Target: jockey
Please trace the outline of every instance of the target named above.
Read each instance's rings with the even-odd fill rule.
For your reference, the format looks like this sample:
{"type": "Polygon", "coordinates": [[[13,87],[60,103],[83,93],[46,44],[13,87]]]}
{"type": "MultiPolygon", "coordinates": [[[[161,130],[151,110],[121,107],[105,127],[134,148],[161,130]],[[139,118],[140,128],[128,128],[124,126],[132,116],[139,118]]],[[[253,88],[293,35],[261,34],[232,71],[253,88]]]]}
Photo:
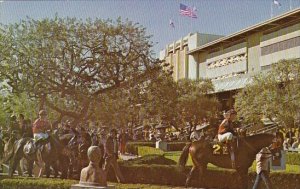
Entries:
{"type": "Polygon", "coordinates": [[[38,119],[34,121],[32,129],[33,131],[34,139],[36,142],[41,139],[43,140],[48,138],[49,137],[46,131],[51,129],[51,126],[48,120],[47,119],[47,114],[45,110],[41,110],[39,113],[39,117],[38,119]]]}
{"type": "Polygon", "coordinates": [[[232,168],[236,168],[235,163],[235,146],[233,141],[235,133],[232,122],[236,117],[237,113],[235,110],[231,109],[224,114],[224,118],[225,118],[220,125],[218,131],[218,138],[220,142],[226,142],[226,143],[228,146],[228,151],[230,152],[230,156],[232,163],[232,168]]]}

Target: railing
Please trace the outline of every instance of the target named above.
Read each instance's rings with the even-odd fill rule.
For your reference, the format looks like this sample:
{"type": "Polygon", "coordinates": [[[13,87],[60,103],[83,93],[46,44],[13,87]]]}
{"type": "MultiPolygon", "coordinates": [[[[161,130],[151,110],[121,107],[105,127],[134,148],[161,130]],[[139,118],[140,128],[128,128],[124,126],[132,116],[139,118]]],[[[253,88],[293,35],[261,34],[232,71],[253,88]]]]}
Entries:
{"type": "Polygon", "coordinates": [[[284,151],[291,152],[300,153],[300,148],[289,148],[286,150],[284,151]]]}
{"type": "Polygon", "coordinates": [[[253,131],[251,132],[254,134],[267,133],[274,130],[278,128],[278,124],[277,123],[273,123],[275,124],[272,124],[266,127],[264,127],[260,129],[253,131]]]}

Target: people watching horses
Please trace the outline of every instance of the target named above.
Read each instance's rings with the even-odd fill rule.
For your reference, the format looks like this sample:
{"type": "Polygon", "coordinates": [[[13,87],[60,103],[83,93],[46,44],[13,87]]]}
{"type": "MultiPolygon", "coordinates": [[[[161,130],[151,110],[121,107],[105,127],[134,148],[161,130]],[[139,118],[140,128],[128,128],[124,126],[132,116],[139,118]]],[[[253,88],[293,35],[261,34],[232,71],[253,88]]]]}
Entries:
{"type": "Polygon", "coordinates": [[[117,130],[115,129],[111,129],[109,136],[107,138],[105,146],[105,164],[104,169],[108,170],[108,167],[112,166],[112,169],[113,167],[117,179],[119,183],[122,183],[124,180],[124,178],[120,170],[120,168],[117,162],[118,154],[118,147],[117,134],[117,130]]]}
{"type": "Polygon", "coordinates": [[[14,134],[18,137],[16,138],[20,138],[21,134],[21,130],[17,121],[17,117],[14,115],[13,114],[10,118],[9,127],[8,129],[10,133],[16,133],[14,134]]]}
{"type": "Polygon", "coordinates": [[[270,161],[272,157],[272,154],[270,150],[266,147],[265,146],[256,156],[256,170],[257,174],[256,179],[254,185],[252,189],[257,189],[261,180],[263,180],[267,189],[271,189],[273,188],[269,177],[270,169],[270,161]]]}
{"type": "Polygon", "coordinates": [[[236,163],[235,150],[234,137],[236,134],[232,122],[235,120],[237,113],[235,110],[231,109],[224,114],[224,119],[220,125],[219,124],[218,133],[218,138],[220,142],[225,142],[227,145],[228,150],[230,154],[230,156],[232,163],[232,168],[234,168],[236,167],[236,163]]]}

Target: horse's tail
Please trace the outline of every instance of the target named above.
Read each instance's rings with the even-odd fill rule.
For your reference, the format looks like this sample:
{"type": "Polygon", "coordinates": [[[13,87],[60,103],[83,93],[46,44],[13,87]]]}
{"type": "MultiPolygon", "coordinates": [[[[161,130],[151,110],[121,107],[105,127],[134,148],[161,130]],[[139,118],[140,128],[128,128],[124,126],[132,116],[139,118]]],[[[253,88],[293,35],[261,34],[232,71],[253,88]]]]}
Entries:
{"type": "Polygon", "coordinates": [[[183,149],[183,150],[179,159],[178,165],[182,168],[184,168],[187,162],[189,153],[189,148],[191,147],[192,143],[188,143],[183,149]]]}

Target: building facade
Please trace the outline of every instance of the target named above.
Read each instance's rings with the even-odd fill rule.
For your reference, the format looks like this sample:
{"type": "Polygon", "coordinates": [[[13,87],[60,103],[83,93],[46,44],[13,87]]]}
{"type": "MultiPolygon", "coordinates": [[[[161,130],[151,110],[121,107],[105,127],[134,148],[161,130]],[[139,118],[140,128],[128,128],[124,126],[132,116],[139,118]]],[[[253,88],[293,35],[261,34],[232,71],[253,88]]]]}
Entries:
{"type": "MultiPolygon", "coordinates": [[[[160,58],[174,66],[174,79],[177,80],[183,78],[195,79],[200,78],[207,78],[211,79],[215,87],[215,91],[220,100],[225,102],[223,108],[227,109],[233,106],[233,101],[232,96],[240,89],[244,87],[251,82],[251,78],[257,74],[270,69],[271,65],[282,59],[300,58],[300,9],[296,9],[245,29],[224,37],[219,36],[214,41],[207,40],[201,43],[191,41],[197,39],[193,34],[189,36],[188,41],[182,53],[185,62],[181,59],[174,61],[176,59],[170,59],[175,53],[175,57],[182,57],[175,51],[167,51],[166,55],[162,54],[160,58]],[[184,75],[179,65],[185,64],[184,75]]],[[[201,39],[201,34],[198,34],[198,40],[201,39]]]]}

